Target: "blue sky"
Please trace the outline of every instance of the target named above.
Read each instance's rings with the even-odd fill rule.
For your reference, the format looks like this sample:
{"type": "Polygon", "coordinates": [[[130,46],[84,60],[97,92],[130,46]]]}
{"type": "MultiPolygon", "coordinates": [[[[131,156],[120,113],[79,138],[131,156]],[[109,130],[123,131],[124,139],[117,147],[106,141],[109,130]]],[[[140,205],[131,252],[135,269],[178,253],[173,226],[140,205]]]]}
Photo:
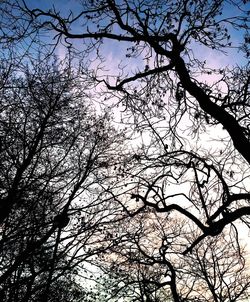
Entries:
{"type": "MultiPolygon", "coordinates": [[[[211,61],[212,65],[216,64],[220,64],[223,66],[229,64],[237,64],[241,65],[246,63],[246,61],[240,53],[233,47],[239,45],[243,40],[243,31],[236,30],[232,28],[228,28],[230,33],[232,41],[232,48],[227,50],[227,55],[221,53],[210,49],[204,46],[199,45],[198,43],[194,43],[193,49],[196,56],[202,60],[206,59],[206,61],[211,61]]],[[[27,0],[26,3],[31,8],[37,8],[46,9],[55,7],[55,10],[59,12],[63,16],[68,16],[71,10],[75,14],[79,13],[81,9],[80,1],[74,0],[39,0],[35,1],[31,0],[27,0]]],[[[111,57],[118,63],[119,59],[127,60],[126,56],[125,58],[126,49],[129,45],[123,42],[111,41],[105,40],[102,49],[104,55],[111,57]]],[[[218,16],[219,19],[227,17],[241,14],[241,12],[231,5],[227,4],[221,16],[218,16]]],[[[78,32],[84,31],[81,26],[80,23],[76,23],[72,29],[73,31],[78,32]]],[[[80,50],[82,47],[82,40],[81,39],[73,41],[74,45],[80,50]]],[[[63,54],[63,47],[59,46],[57,53],[63,54]]],[[[130,64],[134,65],[137,59],[129,59],[130,64]]],[[[248,2],[244,7],[250,11],[250,3],[248,2]]],[[[140,58],[138,58],[136,62],[140,64],[140,58]]],[[[226,0],[225,3],[229,3],[226,0]]]]}

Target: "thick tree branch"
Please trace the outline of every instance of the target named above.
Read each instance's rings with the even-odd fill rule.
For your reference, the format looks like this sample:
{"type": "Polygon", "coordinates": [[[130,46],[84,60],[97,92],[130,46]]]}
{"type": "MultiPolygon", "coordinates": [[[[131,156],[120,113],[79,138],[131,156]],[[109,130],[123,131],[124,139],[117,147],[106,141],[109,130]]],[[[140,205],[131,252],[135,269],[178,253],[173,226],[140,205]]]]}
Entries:
{"type": "Polygon", "coordinates": [[[208,227],[205,228],[204,233],[197,238],[192,244],[191,246],[186,249],[183,253],[184,255],[192,251],[193,248],[202,241],[205,237],[210,236],[216,236],[220,234],[226,225],[227,225],[233,222],[241,217],[246,215],[250,215],[250,207],[243,207],[241,208],[236,210],[230,213],[225,213],[223,218],[213,223],[208,227]]]}
{"type": "Polygon", "coordinates": [[[164,66],[151,69],[147,71],[138,73],[131,77],[126,78],[123,80],[118,84],[114,86],[113,85],[109,85],[105,80],[105,84],[107,85],[108,89],[120,91],[124,91],[123,86],[128,83],[135,81],[139,79],[144,78],[150,75],[153,75],[158,73],[167,71],[171,70],[174,66],[174,65],[170,63],[170,64],[164,66]]]}
{"type": "Polygon", "coordinates": [[[249,200],[250,202],[250,194],[248,193],[241,193],[237,194],[229,195],[227,201],[215,211],[215,213],[209,217],[208,222],[209,223],[211,222],[218,217],[221,213],[225,211],[228,206],[234,201],[241,200],[249,200]]]}
{"type": "Polygon", "coordinates": [[[195,97],[199,104],[202,110],[203,110],[220,123],[228,132],[232,140],[235,147],[239,152],[246,160],[250,165],[250,143],[244,134],[241,127],[238,123],[236,119],[221,107],[211,101],[209,97],[204,90],[191,80],[190,76],[183,59],[179,57],[174,58],[175,69],[180,79],[184,89],[188,91],[191,95],[195,97]]]}
{"type": "Polygon", "coordinates": [[[176,204],[172,204],[164,206],[165,207],[160,207],[156,204],[148,201],[142,196],[138,194],[133,194],[132,198],[137,198],[143,201],[143,203],[147,206],[155,208],[157,212],[160,212],[165,213],[170,212],[174,210],[182,214],[191,220],[204,232],[205,232],[207,228],[198,218],[188,211],[180,206],[176,204]]]}

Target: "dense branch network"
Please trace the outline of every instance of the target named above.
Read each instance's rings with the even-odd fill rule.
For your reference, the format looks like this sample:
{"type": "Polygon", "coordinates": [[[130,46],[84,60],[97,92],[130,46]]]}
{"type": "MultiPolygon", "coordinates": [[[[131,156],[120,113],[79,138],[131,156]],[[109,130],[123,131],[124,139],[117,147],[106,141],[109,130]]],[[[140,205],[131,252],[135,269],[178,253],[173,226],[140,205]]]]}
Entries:
{"type": "MultiPolygon", "coordinates": [[[[131,56],[141,44],[145,51],[149,51],[158,57],[157,61],[168,62],[168,65],[160,65],[138,72],[134,75],[121,79],[117,85],[112,85],[104,81],[109,89],[120,91],[126,94],[130,83],[152,76],[173,72],[188,98],[194,97],[201,111],[215,123],[222,125],[229,135],[235,148],[244,159],[246,164],[250,164],[250,156],[249,152],[250,146],[249,135],[241,124],[241,119],[234,116],[234,112],[229,112],[227,105],[221,105],[218,98],[193,78],[189,66],[193,62],[185,62],[189,48],[188,43],[196,41],[214,49],[225,48],[231,45],[230,38],[226,25],[231,25],[236,28],[246,28],[249,17],[245,16],[230,17],[217,19],[216,15],[222,15],[223,1],[212,1],[207,4],[202,4],[198,1],[192,2],[188,1],[164,3],[155,4],[152,9],[147,1],[139,3],[124,1],[120,3],[112,0],[98,2],[85,2],[85,10],[76,16],[72,14],[64,18],[54,10],[43,11],[39,9],[29,10],[26,4],[25,8],[33,19],[38,21],[41,16],[49,19],[41,22],[40,27],[47,26],[54,30],[61,37],[72,40],[76,39],[89,40],[89,44],[93,50],[98,47],[94,40],[98,42],[104,39],[109,39],[121,42],[134,42],[131,56]],[[75,21],[83,21],[84,33],[74,33],[73,26],[75,21]],[[194,12],[197,17],[197,22],[191,18],[194,12]],[[100,23],[105,19],[104,26],[100,23]]],[[[191,251],[194,245],[208,235],[214,236],[219,234],[225,226],[244,216],[249,215],[250,207],[246,206],[227,212],[233,201],[241,199],[249,200],[249,193],[232,194],[226,191],[227,199],[211,214],[206,213],[206,220],[205,224],[181,206],[172,204],[161,208],[141,195],[136,196],[146,205],[154,208],[159,212],[167,212],[175,210],[190,219],[200,228],[203,233],[187,251],[191,251]],[[224,217],[218,218],[222,213],[224,217]]],[[[243,100],[239,100],[240,105],[247,102],[249,98],[249,92],[247,86],[249,82],[249,77],[245,85],[243,100]]],[[[201,202],[205,211],[207,210],[200,190],[201,202]]],[[[181,96],[178,102],[185,102],[185,98],[181,96]]]]}
{"type": "MultiPolygon", "coordinates": [[[[225,261],[220,265],[220,239],[226,247],[230,236],[230,247],[240,264],[238,272],[244,271],[235,223],[241,220],[249,227],[250,204],[249,182],[250,148],[250,122],[249,62],[242,66],[249,55],[249,13],[245,1],[224,0],[216,1],[187,0],[181,1],[119,0],[83,0],[68,12],[54,7],[46,9],[32,8],[29,1],[5,1],[0,8],[5,18],[12,15],[12,21],[3,18],[0,43],[14,48],[22,40],[32,44],[40,34],[49,33],[44,44],[51,38],[52,52],[59,46],[64,45],[67,53],[77,56],[70,59],[65,74],[71,74],[75,59],[80,57],[79,71],[73,79],[57,77],[68,84],[62,92],[59,86],[43,77],[43,82],[26,71],[27,81],[8,78],[11,70],[0,71],[3,79],[0,86],[6,104],[2,108],[0,152],[7,175],[1,176],[0,209],[0,223],[5,233],[1,239],[2,250],[11,246],[11,236],[19,237],[22,248],[15,260],[7,259],[0,281],[5,284],[22,264],[24,275],[27,262],[32,276],[40,276],[38,270],[45,268],[32,267],[31,257],[52,242],[51,255],[47,265],[50,269],[45,283],[49,293],[53,279],[60,278],[56,271],[63,259],[60,255],[73,255],[72,266],[79,267],[87,258],[116,279],[120,268],[125,276],[114,291],[118,298],[121,284],[126,288],[137,288],[131,296],[139,294],[137,301],[149,301],[158,290],[160,299],[168,299],[169,295],[161,291],[166,286],[170,288],[171,298],[176,302],[195,299],[194,288],[199,288],[195,279],[202,279],[211,294],[203,297],[205,301],[227,301],[223,292],[234,302],[250,284],[242,275],[242,288],[236,283],[235,287],[223,289],[232,267],[225,261]],[[18,223],[11,220],[12,215],[22,216],[23,207],[32,196],[42,205],[32,219],[42,218],[46,230],[29,241],[20,240],[25,229],[25,219],[20,220],[20,234],[16,231],[18,223]],[[87,105],[81,108],[84,99],[89,92],[90,99],[96,93],[100,108],[118,108],[126,127],[129,140],[109,125],[110,115],[94,116],[87,105]],[[238,67],[210,67],[196,48],[222,55],[237,48],[244,56],[238,67]],[[8,108],[13,106],[8,99],[17,95],[20,99],[27,99],[34,107],[21,104],[14,115],[8,108]],[[117,70],[110,75],[109,70],[113,70],[105,47],[110,42],[118,48],[111,51],[112,57],[117,56],[117,70]],[[196,265],[198,272],[192,272],[191,281],[183,281],[191,271],[187,259],[196,265]],[[211,132],[216,143],[204,144],[202,139],[211,132]],[[241,46],[234,44],[235,30],[242,35],[241,46]],[[83,82],[90,84],[88,93],[79,88],[83,82]],[[23,121],[22,130],[13,122],[13,118],[23,121]],[[128,144],[124,155],[116,145],[128,144]],[[75,88],[78,93],[75,106],[71,100],[75,88]],[[222,276],[218,286],[212,276],[222,276]],[[158,265],[159,275],[149,266],[158,265]],[[215,77],[210,85],[205,76],[215,77]],[[95,255],[102,255],[101,261],[94,259],[95,255]],[[44,203],[49,204],[48,213],[44,209],[44,203]],[[63,245],[70,239],[73,246],[63,245]],[[216,251],[209,248],[209,244],[216,246],[216,251]],[[14,136],[14,147],[9,147],[14,136]],[[82,80],[79,86],[71,84],[82,80]],[[142,145],[134,147],[140,139],[142,145]],[[39,188],[38,193],[34,188],[37,183],[39,188]],[[214,271],[209,270],[212,261],[214,271]],[[100,101],[104,96],[107,104],[100,101]],[[73,234],[66,235],[69,228],[73,234]],[[85,63],[89,70],[83,68],[85,63]]],[[[38,226],[37,221],[28,228],[31,235],[38,226]]],[[[13,66],[25,58],[20,55],[13,66]]],[[[47,72],[34,68],[38,75],[47,72]]],[[[44,297],[48,300],[48,292],[44,297]]]]}

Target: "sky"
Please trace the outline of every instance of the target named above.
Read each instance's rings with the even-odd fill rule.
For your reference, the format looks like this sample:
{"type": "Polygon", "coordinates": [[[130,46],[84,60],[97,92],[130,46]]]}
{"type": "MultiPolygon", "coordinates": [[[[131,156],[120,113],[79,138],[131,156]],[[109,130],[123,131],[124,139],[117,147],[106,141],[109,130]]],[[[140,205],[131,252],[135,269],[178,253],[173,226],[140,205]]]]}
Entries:
{"type": "MultiPolygon", "coordinates": [[[[105,40],[101,47],[101,51],[106,61],[104,64],[105,68],[104,75],[118,75],[120,71],[118,67],[121,62],[125,67],[124,71],[131,75],[135,73],[138,69],[143,70],[146,64],[145,56],[145,52],[143,52],[136,58],[126,58],[126,48],[130,45],[125,42],[120,42],[108,40],[105,40]]],[[[194,56],[206,61],[206,67],[217,68],[227,68],[228,66],[246,64],[246,58],[234,48],[227,49],[227,54],[209,48],[201,45],[198,43],[193,43],[191,46],[194,56]]],[[[71,10],[75,13],[79,13],[81,8],[80,1],[74,0],[39,0],[35,1],[31,0],[27,0],[27,5],[32,8],[38,7],[42,9],[50,8],[54,6],[61,14],[67,16],[71,10]]],[[[199,75],[198,80],[209,84],[219,80],[221,75],[215,75],[213,72],[211,75],[205,74],[199,75]]],[[[242,39],[242,32],[234,30],[230,32],[233,45],[242,39]]],[[[56,53],[62,60],[67,53],[67,49],[63,45],[59,44],[56,49],[56,53]]],[[[224,18],[235,14],[235,12],[230,5],[226,6],[222,16],[219,18],[224,18]]],[[[74,46],[80,50],[82,49],[82,40],[80,39],[74,42],[74,46]]],[[[81,27],[79,23],[71,30],[82,31],[81,27]]],[[[91,67],[95,68],[98,64],[98,60],[92,63],[91,67]]],[[[153,66],[154,62],[152,57],[149,61],[149,65],[153,66]]],[[[245,6],[248,7],[250,12],[250,2],[245,6]]],[[[53,32],[51,32],[51,38],[53,38],[53,32]]],[[[93,59],[96,55],[95,53],[92,56],[93,59]]]]}
{"type": "MultiPolygon", "coordinates": [[[[138,68],[142,70],[146,64],[145,59],[145,52],[136,58],[126,58],[125,55],[128,44],[120,42],[103,40],[105,41],[101,48],[103,54],[106,59],[105,66],[105,75],[111,75],[113,74],[118,75],[119,71],[118,67],[122,59],[126,71],[129,74],[133,74],[138,68]]],[[[228,66],[245,64],[248,61],[234,48],[227,49],[227,54],[208,48],[197,43],[194,43],[191,47],[195,57],[197,57],[201,60],[206,60],[206,66],[213,68],[225,68],[228,66]]],[[[68,16],[70,9],[75,13],[79,13],[81,6],[79,5],[79,1],[73,0],[39,0],[37,1],[27,0],[27,5],[33,8],[38,7],[42,9],[46,9],[53,6],[63,15],[68,16]]],[[[212,74],[210,75],[204,74],[199,76],[198,80],[209,84],[218,80],[220,76],[212,74]]],[[[230,32],[232,41],[232,46],[242,40],[243,36],[241,31],[234,30],[230,32]]],[[[230,6],[226,6],[222,16],[219,18],[224,18],[235,14],[235,11],[230,6]]],[[[67,52],[66,48],[59,44],[57,47],[56,52],[60,58],[63,58],[67,52]]],[[[81,50],[82,46],[82,40],[78,40],[74,42],[75,47],[81,50]]],[[[71,30],[82,31],[79,23],[71,30]]],[[[153,59],[150,59],[149,63],[153,64],[153,59]]],[[[250,11],[250,2],[247,5],[250,11]]],[[[92,63],[93,68],[96,63],[96,62],[92,63]]],[[[52,37],[53,33],[51,33],[52,37]]]]}
{"type": "MultiPolygon", "coordinates": [[[[105,77],[108,75],[118,75],[120,71],[118,66],[121,62],[125,67],[124,71],[131,75],[135,73],[138,69],[143,70],[146,64],[145,56],[145,52],[143,52],[136,58],[126,58],[126,48],[130,45],[125,42],[120,42],[109,40],[105,40],[101,47],[101,52],[105,58],[106,62],[103,64],[106,70],[102,72],[105,77]]],[[[225,53],[206,47],[198,43],[192,43],[191,47],[195,57],[206,61],[206,67],[215,68],[225,68],[242,64],[246,64],[247,62],[239,51],[234,48],[228,48],[225,53]]],[[[80,1],[74,0],[41,0],[35,1],[31,0],[27,0],[27,5],[33,8],[38,7],[42,9],[46,9],[53,6],[63,15],[68,16],[70,9],[75,13],[79,13],[81,8],[80,1]]],[[[197,80],[210,84],[218,81],[221,77],[219,74],[215,75],[212,71],[212,75],[204,74],[197,75],[197,80]]],[[[232,45],[239,42],[243,37],[241,31],[234,30],[230,32],[232,40],[232,45]]],[[[56,53],[62,60],[67,53],[67,49],[63,45],[59,44],[56,49],[56,53]]],[[[236,13],[229,5],[224,8],[223,15],[219,18],[223,18],[234,15],[236,13]]],[[[82,49],[82,39],[74,41],[74,46],[80,50],[82,49]]],[[[82,31],[81,27],[79,23],[71,30],[82,31]]],[[[94,61],[90,66],[94,68],[98,65],[98,61],[94,61]]],[[[154,62],[153,56],[149,61],[150,66],[153,66],[154,62]]],[[[249,7],[250,12],[250,2],[245,7],[249,7]]],[[[93,59],[96,55],[95,53],[92,56],[93,59]]],[[[236,12],[240,15],[240,10],[236,12]]],[[[225,88],[222,84],[222,89],[225,88]]],[[[53,36],[53,32],[50,34],[53,36]]],[[[99,89],[102,89],[100,85],[99,89]]]]}
{"type": "MultiPolygon", "coordinates": [[[[82,5],[80,4],[81,0],[35,0],[37,1],[31,0],[26,0],[27,6],[33,9],[38,8],[46,10],[47,9],[54,9],[60,13],[60,15],[67,17],[69,14],[71,10],[75,16],[77,14],[82,10],[82,5]]],[[[224,2],[228,4],[226,4],[222,14],[219,18],[223,18],[232,16],[236,14],[239,15],[241,14],[240,10],[236,10],[236,8],[231,6],[227,1],[224,2]]],[[[233,46],[237,42],[242,40],[242,36],[240,31],[234,30],[231,26],[230,30],[230,34],[232,38],[233,46]]],[[[116,56],[120,54],[119,47],[112,47],[112,43],[110,40],[107,51],[111,52],[116,56]]],[[[201,49],[196,45],[197,51],[196,55],[198,56],[202,54],[209,56],[210,49],[202,48],[202,51],[198,51],[201,49]]],[[[81,24],[77,21],[71,31],[78,32],[82,32],[81,24]]],[[[220,57],[219,53],[215,55],[220,58],[217,60],[220,61],[224,57],[223,61],[224,60],[228,60],[222,55],[220,57]]],[[[244,6],[245,9],[250,11],[250,2],[244,6]]],[[[234,50],[233,49],[229,50],[229,56],[232,59],[230,52],[234,50]]],[[[77,43],[82,44],[79,40],[77,43]]]]}
{"type": "MultiPolygon", "coordinates": [[[[203,46],[196,44],[193,48],[194,55],[207,62],[207,65],[214,68],[229,66],[237,64],[241,65],[246,63],[246,60],[234,49],[229,49],[227,55],[217,51],[212,50],[203,46]]],[[[115,42],[106,40],[102,48],[103,53],[106,58],[106,66],[107,74],[118,74],[117,67],[124,56],[127,47],[126,43],[115,42]]],[[[38,1],[28,0],[27,3],[31,8],[39,7],[42,9],[50,8],[53,2],[56,8],[63,14],[67,14],[70,9],[74,10],[75,12],[79,12],[80,7],[75,0],[57,0],[52,1],[48,0],[36,0],[38,1]]],[[[136,59],[130,58],[126,58],[126,62],[123,63],[127,65],[128,72],[132,73],[139,68],[143,68],[145,64],[144,53],[136,59]]],[[[213,75],[203,75],[198,80],[210,83],[218,80],[218,76],[213,75]]],[[[58,44],[56,52],[62,60],[67,52],[64,46],[58,44]]],[[[243,38],[239,31],[233,31],[232,38],[233,41],[239,41],[243,38]]],[[[83,41],[79,40],[74,45],[80,49],[81,49],[83,41]]],[[[226,8],[225,15],[230,14],[231,12],[230,8],[226,8]]],[[[247,237],[247,233],[240,232],[243,237],[247,237]]],[[[81,30],[78,23],[76,29],[77,31],[81,30]]],[[[153,65],[153,61],[150,61],[151,65],[153,65]]],[[[210,148],[213,144],[210,142],[210,148]]],[[[216,135],[220,135],[220,133],[216,133],[216,135]]]]}

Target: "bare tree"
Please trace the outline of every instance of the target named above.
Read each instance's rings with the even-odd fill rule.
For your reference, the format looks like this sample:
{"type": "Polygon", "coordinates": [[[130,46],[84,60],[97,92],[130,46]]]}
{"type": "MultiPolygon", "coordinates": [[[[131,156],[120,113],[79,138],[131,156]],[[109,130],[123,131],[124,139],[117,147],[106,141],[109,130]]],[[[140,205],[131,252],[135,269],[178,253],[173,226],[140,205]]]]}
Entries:
{"type": "Polygon", "coordinates": [[[240,247],[236,239],[235,229],[233,226],[228,233],[224,231],[216,237],[205,238],[202,242],[195,247],[192,254],[182,255],[182,249],[186,242],[193,242],[197,231],[185,221],[180,222],[180,217],[169,216],[166,222],[165,215],[159,216],[155,211],[149,211],[130,219],[125,223],[120,223],[109,236],[117,243],[99,259],[99,266],[108,277],[103,276],[103,280],[98,281],[103,285],[98,287],[104,301],[123,299],[130,301],[235,301],[241,301],[248,297],[250,285],[247,264],[247,251],[240,247]]]}
{"type": "MultiPolygon", "coordinates": [[[[108,88],[124,92],[124,102],[132,109],[146,112],[149,108],[152,117],[156,109],[168,120],[169,124],[164,135],[172,136],[175,141],[173,147],[174,151],[180,149],[187,152],[190,146],[186,144],[179,131],[179,127],[185,116],[189,120],[190,126],[196,133],[200,131],[205,122],[211,130],[220,124],[226,132],[227,141],[238,160],[246,165],[250,162],[249,154],[248,127],[248,106],[249,92],[248,87],[249,79],[247,66],[230,70],[222,67],[217,70],[209,66],[209,62],[202,61],[194,51],[195,45],[200,45],[201,49],[214,51],[215,55],[226,51],[235,45],[229,30],[238,30],[243,39],[242,44],[238,45],[246,56],[248,55],[248,25],[249,17],[244,1],[240,4],[233,1],[210,1],[205,4],[201,1],[171,1],[167,3],[159,1],[153,4],[147,1],[123,1],[119,3],[112,0],[98,2],[94,1],[82,1],[78,6],[83,8],[79,13],[65,12],[63,17],[55,8],[44,11],[39,8],[30,9],[24,2],[16,2],[27,19],[34,24],[33,29],[53,30],[57,36],[57,42],[64,38],[66,43],[78,39],[85,41],[85,53],[99,51],[104,39],[110,39],[119,43],[121,49],[123,49],[121,42],[125,42],[124,54],[128,59],[142,57],[142,61],[138,67],[139,71],[132,75],[122,66],[114,86],[105,80],[108,88]],[[210,85],[197,78],[203,75],[212,73],[218,76],[218,80],[210,85]],[[82,22],[81,31],[74,32],[74,26],[75,22],[82,22]],[[237,11],[228,17],[224,15],[224,9],[231,9],[237,11]]],[[[227,225],[249,213],[247,202],[249,197],[247,190],[244,186],[236,192],[230,189],[233,185],[224,175],[220,181],[222,188],[221,197],[217,203],[217,207],[210,210],[211,203],[206,200],[200,187],[202,181],[196,172],[197,191],[204,214],[197,225],[202,233],[196,242],[209,235],[217,235],[227,225]],[[235,201],[243,201],[244,206],[234,208],[235,201]]],[[[205,162],[214,161],[215,154],[204,154],[206,150],[194,154],[205,162]]],[[[229,167],[225,163],[219,167],[221,175],[225,173],[224,168],[230,174],[229,167]]],[[[222,158],[227,158],[230,166],[232,156],[222,150],[222,158]]],[[[195,222],[191,212],[185,211],[184,215],[195,222]]],[[[187,169],[194,170],[192,162],[186,162],[187,169]]],[[[205,166],[202,174],[207,174],[205,166]]],[[[165,208],[165,213],[173,207],[165,208]]]]}
{"type": "MultiPolygon", "coordinates": [[[[132,136],[142,140],[141,148],[132,154],[129,159],[115,165],[117,180],[111,183],[117,187],[105,187],[105,202],[113,203],[118,222],[125,214],[130,218],[138,217],[141,221],[146,220],[145,213],[152,211],[164,216],[169,225],[165,224],[166,229],[171,228],[171,216],[176,215],[176,223],[179,227],[178,238],[183,240],[178,253],[187,257],[199,247],[200,252],[206,245],[206,240],[211,240],[235,227],[236,222],[243,222],[249,227],[249,166],[250,162],[249,145],[249,51],[249,13],[246,1],[201,1],[197,0],[171,1],[124,0],[80,1],[75,10],[60,12],[56,5],[46,10],[38,7],[30,7],[28,2],[18,1],[4,1],[3,22],[7,28],[9,12],[15,7],[14,20],[23,20],[21,36],[14,28],[4,36],[26,39],[26,34],[47,33],[53,37],[54,47],[63,44],[71,51],[81,52],[84,58],[94,61],[97,67],[88,77],[109,88],[109,92],[125,110],[123,117],[133,128],[132,136]],[[115,54],[118,62],[116,72],[107,71],[110,64],[105,47],[107,39],[120,49],[115,54]],[[237,64],[222,64],[222,60],[229,52],[237,64]],[[182,226],[183,221],[194,230],[192,240],[187,240],[188,229],[182,226]],[[213,65],[207,54],[218,57],[218,66],[213,65]],[[77,40],[83,41],[81,50],[77,49],[77,40]]],[[[168,281],[174,301],[180,301],[180,294],[176,282],[176,269],[173,265],[171,259],[164,258],[165,264],[170,272],[168,281]]],[[[112,251],[117,245],[117,241],[108,237],[111,230],[108,227],[100,230],[104,250],[112,251]]],[[[155,261],[148,253],[134,258],[137,264],[145,258],[155,261]]],[[[213,299],[225,299],[218,292],[214,291],[213,299]]],[[[120,255],[128,260],[127,248],[120,255]]],[[[3,213],[9,213],[3,202],[3,213]]],[[[100,165],[105,168],[105,161],[100,165]]],[[[221,291],[224,284],[220,284],[221,291]]]]}
{"type": "Polygon", "coordinates": [[[100,226],[111,221],[115,211],[109,212],[108,204],[103,196],[105,183],[113,176],[108,174],[108,168],[112,166],[121,144],[123,139],[122,132],[117,133],[110,123],[109,113],[98,116],[88,95],[88,85],[78,85],[82,75],[70,67],[68,59],[63,62],[49,59],[42,62],[38,60],[30,63],[26,69],[19,69],[9,75],[1,89],[1,118],[0,122],[1,144],[1,166],[0,179],[1,209],[0,213],[1,237],[0,243],[1,269],[0,281],[2,298],[6,301],[37,301],[38,297],[43,301],[53,301],[54,281],[59,287],[61,282],[70,286],[70,279],[65,278],[65,275],[73,276],[74,266],[84,273],[84,264],[99,251],[101,243],[100,226]]]}

